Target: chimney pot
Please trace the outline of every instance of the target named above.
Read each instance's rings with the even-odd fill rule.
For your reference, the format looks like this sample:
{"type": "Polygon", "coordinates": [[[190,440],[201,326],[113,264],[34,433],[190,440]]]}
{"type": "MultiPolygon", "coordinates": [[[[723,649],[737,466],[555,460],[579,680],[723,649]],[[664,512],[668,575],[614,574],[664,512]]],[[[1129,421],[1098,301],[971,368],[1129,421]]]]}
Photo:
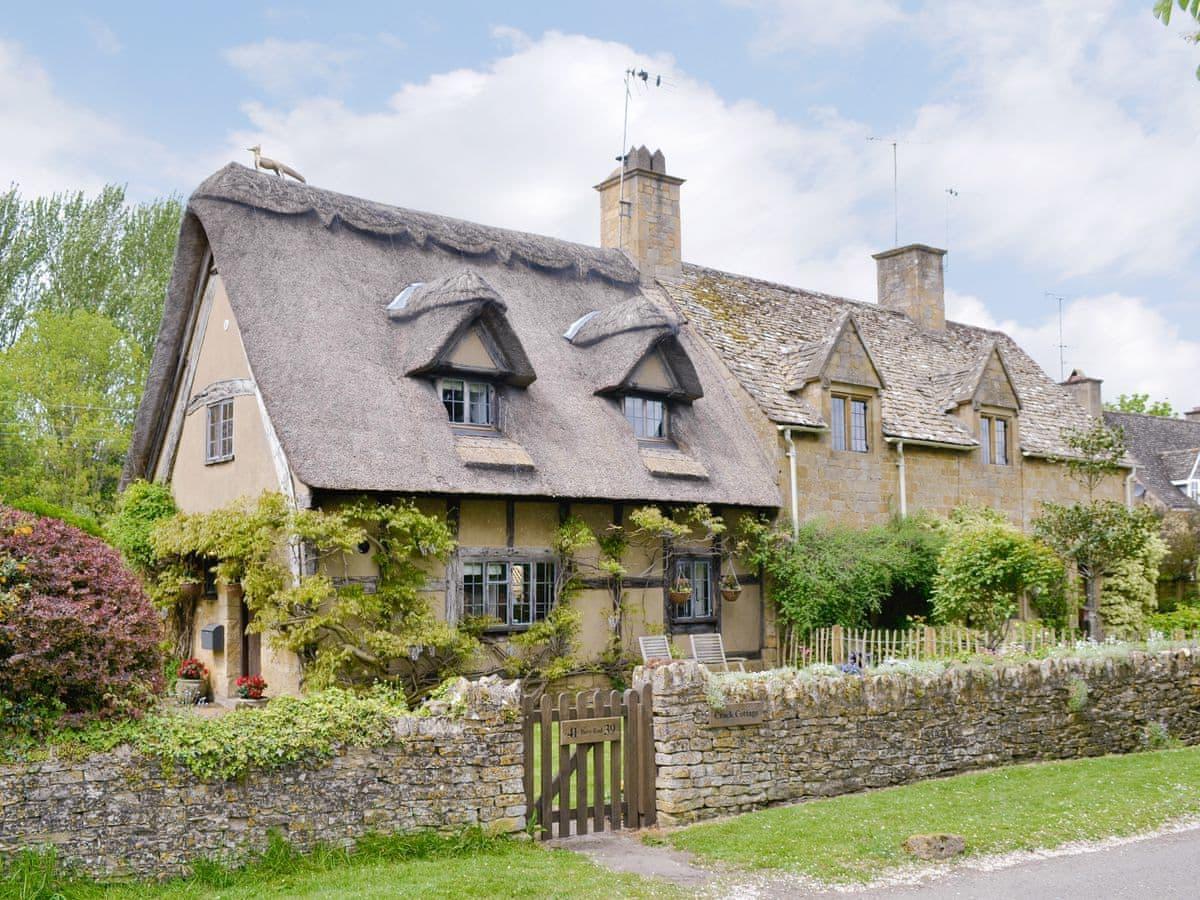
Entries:
{"type": "Polygon", "coordinates": [[[652,153],[644,146],[629,149],[623,161],[624,177],[622,184],[621,166],[594,188],[600,193],[601,211],[601,246],[623,250],[631,257],[645,280],[677,277],[681,272],[681,229],[679,205],[679,188],[684,180],[667,174],[665,157],[660,148],[652,153]]]}
{"type": "Polygon", "coordinates": [[[945,309],[943,259],[946,251],[921,244],[912,244],[872,255],[877,262],[878,300],[880,307],[904,313],[921,328],[929,330],[945,330],[945,309]]]}
{"type": "Polygon", "coordinates": [[[1103,414],[1102,395],[1101,390],[1102,380],[1086,376],[1081,369],[1075,369],[1062,385],[1079,405],[1091,416],[1098,419],[1102,418],[1103,414]]]}

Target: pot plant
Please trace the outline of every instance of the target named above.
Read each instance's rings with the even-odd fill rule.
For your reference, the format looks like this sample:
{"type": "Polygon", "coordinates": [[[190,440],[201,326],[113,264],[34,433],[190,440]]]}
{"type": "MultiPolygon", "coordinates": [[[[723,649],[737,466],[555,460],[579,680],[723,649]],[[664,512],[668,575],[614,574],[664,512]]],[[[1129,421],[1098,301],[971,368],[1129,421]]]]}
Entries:
{"type": "Polygon", "coordinates": [[[690,599],[692,592],[692,586],[689,580],[686,576],[680,574],[676,576],[669,589],[668,594],[671,602],[678,606],[683,606],[687,604],[690,599]]]}
{"type": "Polygon", "coordinates": [[[722,577],[721,581],[720,590],[723,601],[730,603],[735,602],[740,595],[742,588],[731,566],[722,577]]]}
{"type": "Polygon", "coordinates": [[[196,703],[205,693],[204,683],[209,673],[207,667],[197,658],[191,657],[180,662],[175,683],[175,696],[183,703],[191,705],[196,703]]]}
{"type": "Polygon", "coordinates": [[[268,685],[261,675],[240,676],[236,681],[236,691],[238,696],[237,707],[253,707],[262,706],[267,703],[267,699],[263,696],[268,685]]]}

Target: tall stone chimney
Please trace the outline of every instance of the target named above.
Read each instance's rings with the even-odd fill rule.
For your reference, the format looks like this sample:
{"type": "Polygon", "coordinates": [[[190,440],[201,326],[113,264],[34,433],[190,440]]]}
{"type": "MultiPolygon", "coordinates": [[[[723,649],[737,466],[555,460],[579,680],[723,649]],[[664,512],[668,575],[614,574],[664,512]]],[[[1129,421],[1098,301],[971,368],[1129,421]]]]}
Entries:
{"type": "Polygon", "coordinates": [[[921,244],[912,244],[872,255],[877,262],[878,302],[882,307],[904,313],[920,327],[929,330],[945,330],[945,309],[943,259],[946,251],[921,244]]]}
{"type": "Polygon", "coordinates": [[[1098,419],[1103,417],[1103,410],[1101,388],[1102,380],[1086,376],[1081,369],[1075,369],[1062,385],[1072,396],[1075,401],[1091,416],[1098,419]]]}
{"type": "Polygon", "coordinates": [[[1193,422],[1200,422],[1200,405],[1183,413],[1183,417],[1187,420],[1193,422]]]}
{"type": "Polygon", "coordinates": [[[645,146],[630,149],[624,161],[624,179],[622,184],[620,167],[594,188],[600,193],[601,211],[601,246],[622,249],[630,255],[646,280],[675,277],[681,273],[681,237],[679,187],[685,180],[666,174],[665,155],[658,149],[652,155],[645,146]]]}

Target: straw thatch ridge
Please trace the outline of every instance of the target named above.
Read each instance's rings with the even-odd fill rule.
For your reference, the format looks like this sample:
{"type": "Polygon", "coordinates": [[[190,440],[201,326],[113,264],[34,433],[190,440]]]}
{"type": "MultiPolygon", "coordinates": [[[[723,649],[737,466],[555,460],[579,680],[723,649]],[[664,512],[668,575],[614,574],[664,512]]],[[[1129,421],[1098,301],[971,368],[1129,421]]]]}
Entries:
{"type": "Polygon", "coordinates": [[[617,335],[638,331],[648,331],[660,335],[677,335],[680,325],[679,318],[644,295],[639,295],[607,309],[594,311],[569,339],[574,346],[587,347],[617,335]]]}

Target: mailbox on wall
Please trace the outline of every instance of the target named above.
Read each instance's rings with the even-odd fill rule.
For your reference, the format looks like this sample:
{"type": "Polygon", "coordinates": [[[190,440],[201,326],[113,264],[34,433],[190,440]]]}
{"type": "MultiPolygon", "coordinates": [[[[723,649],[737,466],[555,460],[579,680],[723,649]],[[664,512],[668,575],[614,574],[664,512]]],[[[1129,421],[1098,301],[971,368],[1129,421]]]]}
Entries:
{"type": "Polygon", "coordinates": [[[216,653],[221,653],[224,649],[224,626],[219,624],[207,625],[201,628],[201,648],[216,653]]]}

